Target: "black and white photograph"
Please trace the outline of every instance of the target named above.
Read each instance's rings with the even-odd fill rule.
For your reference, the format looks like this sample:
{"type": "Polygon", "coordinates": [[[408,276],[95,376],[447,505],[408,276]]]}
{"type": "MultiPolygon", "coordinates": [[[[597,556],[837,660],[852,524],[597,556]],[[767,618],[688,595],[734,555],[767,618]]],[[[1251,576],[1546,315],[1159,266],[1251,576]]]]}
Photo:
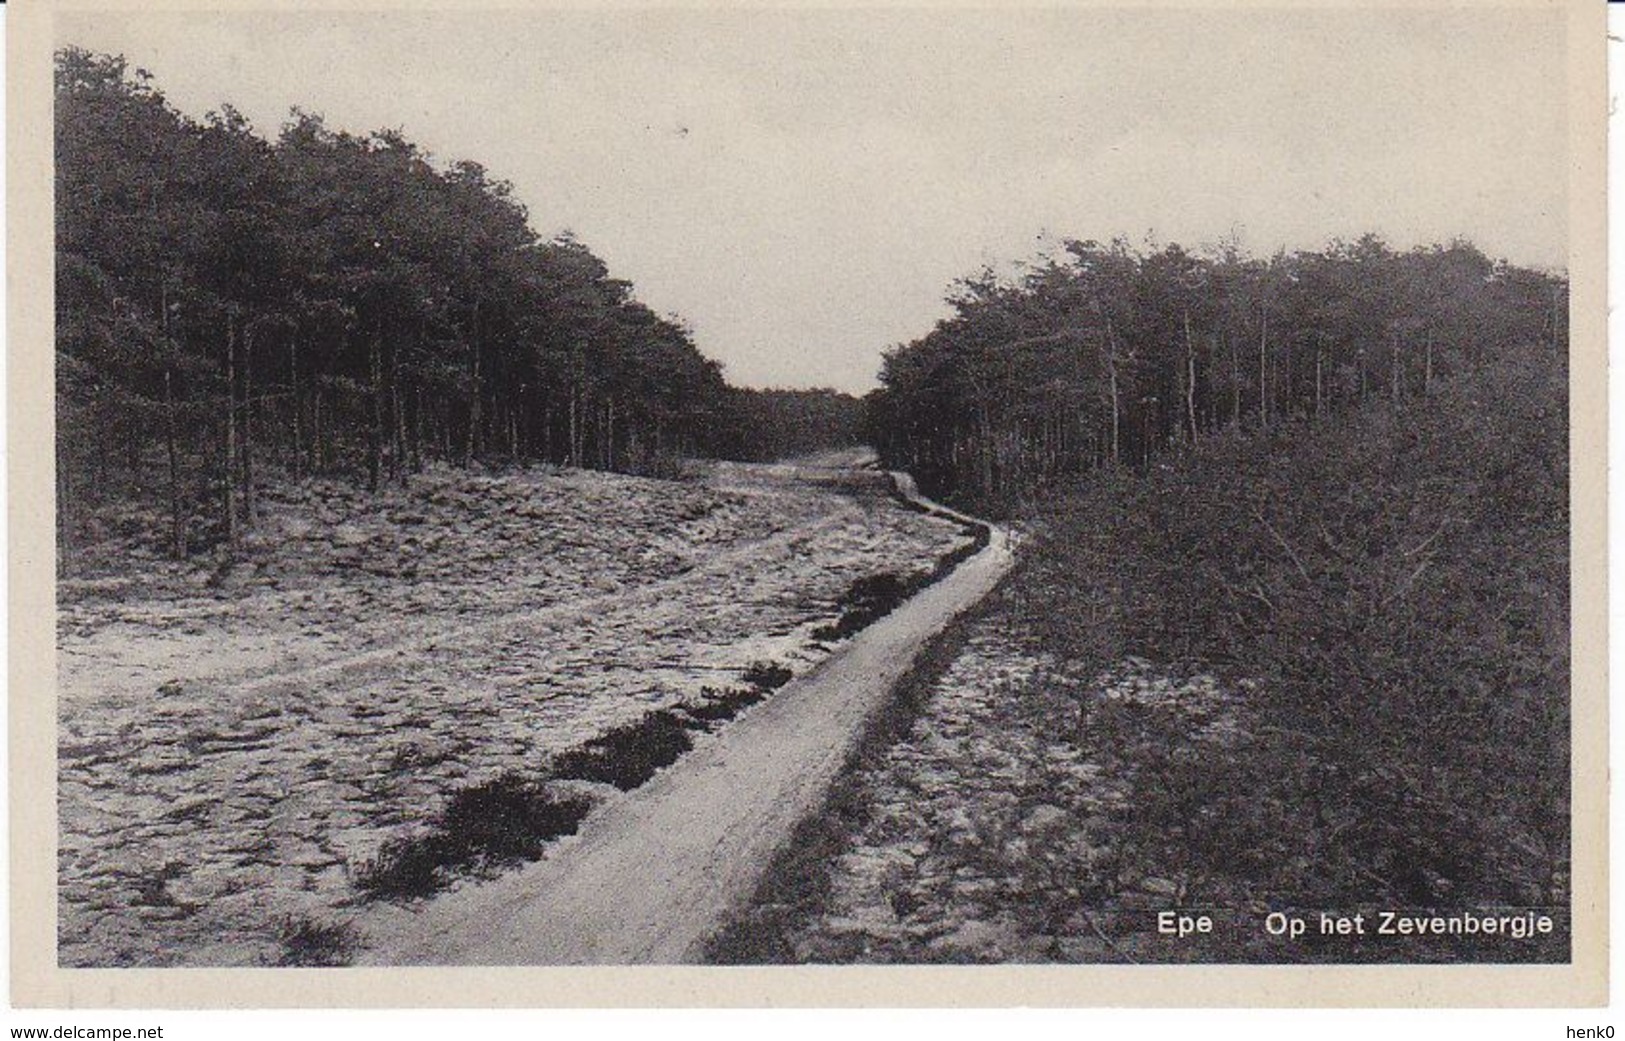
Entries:
{"type": "Polygon", "coordinates": [[[57,9],[51,20],[51,428],[43,528],[54,547],[54,687],[54,721],[51,805],[54,969],[316,969],[559,966],[1571,966],[1586,922],[1576,791],[1579,684],[1575,532],[1601,502],[1574,498],[1570,273],[1575,224],[1571,4],[1510,5],[919,8],[57,9]]]}

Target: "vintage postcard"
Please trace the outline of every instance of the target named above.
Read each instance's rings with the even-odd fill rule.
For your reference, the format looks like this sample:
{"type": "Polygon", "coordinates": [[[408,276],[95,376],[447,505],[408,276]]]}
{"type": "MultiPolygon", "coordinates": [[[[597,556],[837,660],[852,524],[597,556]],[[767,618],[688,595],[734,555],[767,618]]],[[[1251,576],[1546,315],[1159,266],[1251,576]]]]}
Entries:
{"type": "Polygon", "coordinates": [[[1575,2],[917,6],[36,3],[9,11],[12,997],[18,1006],[1598,1004],[1607,994],[1602,5],[1575,2]]]}

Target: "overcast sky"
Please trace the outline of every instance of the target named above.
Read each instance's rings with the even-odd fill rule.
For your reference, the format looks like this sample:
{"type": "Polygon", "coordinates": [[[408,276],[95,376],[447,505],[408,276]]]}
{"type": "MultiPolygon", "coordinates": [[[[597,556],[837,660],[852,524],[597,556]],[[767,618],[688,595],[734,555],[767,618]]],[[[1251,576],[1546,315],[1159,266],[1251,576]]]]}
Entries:
{"type": "Polygon", "coordinates": [[[318,15],[60,15],[59,41],[122,54],[149,71],[176,106],[196,116],[228,100],[271,137],[296,103],[353,132],[394,126],[441,159],[472,158],[513,183],[542,235],[571,229],[659,312],[680,314],[736,384],[870,388],[884,347],[923,335],[941,315],[948,283],[983,266],[1026,259],[1061,238],[1155,237],[1197,246],[1235,231],[1258,254],[1377,230],[1399,247],[1467,235],[1493,255],[1540,266],[1563,266],[1566,254],[1564,59],[1560,17],[1481,8],[1464,12],[1161,13],[1081,10],[1022,13],[842,12],[575,12],[318,15]]]}

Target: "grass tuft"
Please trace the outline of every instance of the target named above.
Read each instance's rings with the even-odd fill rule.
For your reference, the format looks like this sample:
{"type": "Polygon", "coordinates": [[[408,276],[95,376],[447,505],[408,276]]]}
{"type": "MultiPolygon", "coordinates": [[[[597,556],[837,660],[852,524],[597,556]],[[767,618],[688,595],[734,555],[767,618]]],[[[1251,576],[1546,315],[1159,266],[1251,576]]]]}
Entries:
{"type": "Polygon", "coordinates": [[[321,922],[306,916],[291,916],[283,919],[278,932],[279,954],[275,963],[278,967],[335,967],[349,965],[360,947],[353,926],[348,923],[321,922]]]}

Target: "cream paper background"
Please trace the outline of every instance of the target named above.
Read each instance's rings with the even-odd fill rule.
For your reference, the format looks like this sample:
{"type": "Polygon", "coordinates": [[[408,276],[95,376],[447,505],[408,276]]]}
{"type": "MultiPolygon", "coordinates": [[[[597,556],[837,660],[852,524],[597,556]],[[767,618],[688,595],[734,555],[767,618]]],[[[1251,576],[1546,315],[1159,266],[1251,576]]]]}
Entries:
{"type": "MultiPolygon", "coordinates": [[[[1561,10],[1566,14],[1569,145],[1569,271],[1571,279],[1571,439],[1573,622],[1573,963],[1565,966],[1209,966],[577,967],[339,969],[60,969],[55,954],[56,758],[54,632],[51,108],[55,13],[66,11],[276,11],[545,10],[550,4],[343,0],[171,2],[12,0],[8,12],[8,355],[10,696],[11,998],[14,1006],[156,1008],[387,1007],[901,1006],[1574,1006],[1603,1004],[1607,996],[1606,356],[1604,266],[1605,10],[1596,0],[1514,0],[1482,3],[1210,0],[1180,3],[1064,4],[1073,8],[1134,6],[1207,12],[1275,8],[1370,10],[1429,7],[1480,10],[1487,20],[1507,10],[1561,10]]],[[[715,5],[678,1],[657,6],[699,10],[715,5]]],[[[1143,55],[1146,61],[1179,61],[1173,52],[1143,55]]],[[[607,1],[594,6],[630,9],[651,6],[607,1]]],[[[1020,12],[1018,3],[986,3],[983,7],[1020,12]]]]}

